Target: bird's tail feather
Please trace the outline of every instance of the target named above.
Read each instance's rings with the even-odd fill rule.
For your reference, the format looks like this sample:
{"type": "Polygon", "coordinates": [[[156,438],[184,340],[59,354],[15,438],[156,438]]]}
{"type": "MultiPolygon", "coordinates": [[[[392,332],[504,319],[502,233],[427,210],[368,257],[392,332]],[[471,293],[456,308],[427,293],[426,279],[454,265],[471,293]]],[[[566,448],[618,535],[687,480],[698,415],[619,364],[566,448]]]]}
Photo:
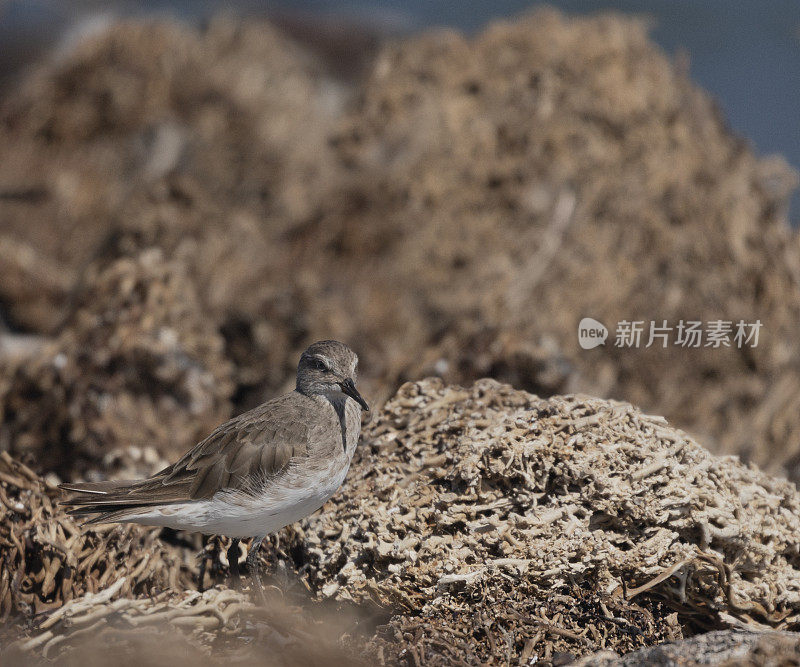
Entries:
{"type": "Polygon", "coordinates": [[[92,517],[86,524],[92,524],[135,520],[136,516],[152,507],[192,501],[189,493],[191,480],[187,478],[179,484],[175,483],[167,486],[161,478],[155,477],[135,482],[114,481],[93,483],[62,484],[59,488],[74,494],[59,504],[67,507],[67,511],[70,515],[78,517],[92,517]]]}
{"type": "Polygon", "coordinates": [[[67,513],[72,516],[79,517],[93,517],[80,525],[85,525],[123,521],[137,510],[157,504],[159,501],[150,501],[140,498],[132,497],[128,495],[135,487],[129,483],[117,481],[107,482],[66,484],[58,485],[62,490],[78,494],[58,504],[68,508],[67,513]]]}
{"type": "Polygon", "coordinates": [[[63,490],[83,494],[90,494],[94,496],[105,496],[129,487],[129,483],[121,481],[105,481],[99,482],[66,483],[60,484],[59,488],[63,490]]]}

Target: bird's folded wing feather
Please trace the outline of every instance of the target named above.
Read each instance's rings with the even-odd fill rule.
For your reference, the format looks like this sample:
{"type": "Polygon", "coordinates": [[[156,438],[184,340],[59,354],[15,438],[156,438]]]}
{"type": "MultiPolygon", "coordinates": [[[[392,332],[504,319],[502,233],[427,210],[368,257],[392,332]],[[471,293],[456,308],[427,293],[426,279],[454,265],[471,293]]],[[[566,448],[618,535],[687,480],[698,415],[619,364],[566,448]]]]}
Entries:
{"type": "Polygon", "coordinates": [[[291,403],[277,399],[224,423],[174,464],[145,480],[124,485],[117,482],[90,484],[63,485],[64,489],[84,494],[67,502],[74,507],[91,507],[91,511],[109,511],[119,507],[142,506],[191,501],[209,498],[222,489],[256,491],[253,485],[254,480],[267,480],[276,478],[285,472],[293,461],[308,455],[308,434],[304,419],[294,413],[291,403]]]}

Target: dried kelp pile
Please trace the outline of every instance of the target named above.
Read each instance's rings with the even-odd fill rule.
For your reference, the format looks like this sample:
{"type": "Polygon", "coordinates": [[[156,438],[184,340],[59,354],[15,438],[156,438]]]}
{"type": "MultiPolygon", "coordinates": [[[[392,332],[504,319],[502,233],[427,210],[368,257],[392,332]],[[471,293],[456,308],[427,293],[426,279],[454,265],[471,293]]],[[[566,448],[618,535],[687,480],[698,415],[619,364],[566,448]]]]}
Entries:
{"type": "Polygon", "coordinates": [[[678,667],[697,664],[718,665],[725,667],[761,667],[796,666],[800,660],[800,634],[791,632],[768,632],[740,629],[715,631],[684,640],[638,650],[621,657],[614,652],[608,651],[598,652],[573,663],[573,667],[640,667],[644,665],[658,665],[662,667],[678,667]]]}
{"type": "Polygon", "coordinates": [[[396,658],[414,651],[420,660],[465,658],[470,662],[545,654],[552,650],[583,654],[606,647],[624,651],[670,637],[727,624],[795,629],[800,627],[800,494],[792,483],[775,479],[732,458],[717,458],[660,417],[648,416],[627,404],[569,395],[545,400],[486,379],[466,389],[428,380],[404,385],[367,430],[360,461],[331,510],[311,517],[305,530],[309,580],[323,596],[350,600],[375,599],[401,610],[375,642],[396,658]]]}
{"type": "MultiPolygon", "coordinates": [[[[37,476],[96,477],[142,475],[182,452],[224,418],[291,384],[298,352],[312,339],[334,336],[358,348],[367,396],[386,398],[403,379],[433,373],[462,384],[487,375],[548,395],[578,390],[626,398],[702,435],[703,443],[799,474],[800,245],[784,213],[795,176],[779,159],[760,160],[726,129],[709,98],[650,44],[643,23],[614,15],[581,20],[542,10],[468,38],[449,31],[386,43],[361,79],[341,80],[269,23],[217,20],[201,30],[160,22],[127,22],[94,34],[30,74],[0,102],[0,451],[0,501],[0,616],[20,624],[37,654],[82,656],[79,641],[102,631],[110,644],[125,646],[133,629],[166,619],[202,657],[223,649],[238,632],[252,647],[311,643],[230,590],[196,593],[198,540],[134,527],[101,527],[83,532],[57,507],[54,487],[37,476]],[[765,328],[754,349],[577,349],[575,327],[586,314],[612,325],[622,319],[760,319],[765,328]]],[[[798,495],[794,486],[732,460],[714,458],[683,433],[622,403],[558,395],[547,401],[484,379],[466,390],[432,380],[404,386],[366,428],[364,444],[344,490],[319,514],[271,544],[265,561],[291,567],[318,599],[332,605],[378,603],[392,618],[368,639],[369,662],[557,660],[606,648],[621,653],[721,625],[796,629],[799,611],[798,495]]],[[[212,552],[209,584],[227,571],[223,548],[212,552]]]]}
{"type": "Polygon", "coordinates": [[[243,24],[221,19],[202,32],[159,22],[125,23],[80,43],[68,59],[41,67],[0,104],[0,398],[0,436],[5,447],[35,463],[41,473],[57,468],[63,476],[85,474],[87,466],[108,474],[103,457],[129,445],[154,447],[164,456],[175,457],[231,412],[230,400],[237,391],[241,402],[253,386],[275,390],[289,377],[303,320],[290,286],[275,280],[276,270],[288,257],[286,211],[302,209],[325,194],[324,184],[309,189],[324,161],[316,150],[337,106],[337,88],[317,75],[312,59],[267,23],[243,24]],[[37,335],[40,345],[19,345],[20,333],[37,335]]]}
{"type": "Polygon", "coordinates": [[[266,587],[263,599],[231,589],[224,581],[229,568],[226,539],[212,541],[206,552],[205,581],[223,583],[202,592],[198,591],[201,538],[170,539],[158,529],[109,524],[83,529],[56,504],[62,492],[2,451],[0,461],[0,644],[3,648],[3,665],[29,665],[34,659],[75,665],[100,664],[110,650],[125,664],[214,664],[212,656],[224,655],[243,664],[356,664],[358,658],[341,638],[359,633],[359,616],[339,610],[334,615],[319,604],[310,609],[308,591],[301,586],[266,587]]]}
{"type": "Polygon", "coordinates": [[[188,625],[196,631],[230,627],[232,616],[240,611],[255,608],[254,604],[240,592],[216,588],[201,593],[197,592],[177,596],[173,593],[162,593],[149,598],[118,597],[128,580],[124,575],[98,593],[90,593],[66,602],[37,626],[38,633],[34,638],[16,643],[16,647],[21,653],[41,647],[41,653],[44,658],[51,657],[60,645],[82,635],[108,631],[110,618],[133,633],[147,627],[165,624],[179,627],[188,625]]]}
{"type": "Polygon", "coordinates": [[[800,322],[800,243],[786,222],[786,198],[798,179],[781,159],[758,160],[727,128],[710,100],[672,63],[653,50],[643,23],[614,16],[566,18],[550,10],[499,23],[470,39],[446,30],[389,45],[378,57],[355,110],[346,119],[335,143],[340,156],[360,177],[365,200],[353,211],[331,211],[325,218],[378,237],[377,221],[385,220],[380,259],[366,266],[372,280],[396,262],[391,284],[413,288],[436,331],[423,345],[408,343],[413,355],[406,378],[441,375],[446,381],[464,383],[487,375],[541,395],[579,391],[622,398],[666,417],[697,434],[718,451],[742,453],[772,470],[781,465],[793,476],[800,437],[800,347],[795,333],[800,322]],[[765,331],[756,349],[688,349],[673,345],[646,347],[650,321],[673,327],[687,319],[762,322],[765,331]],[[606,346],[587,353],[577,345],[577,324],[583,316],[596,317],[612,331],[606,346]],[[646,335],[636,349],[614,347],[616,322],[642,320],[646,335]]]}
{"type": "MultiPolygon", "coordinates": [[[[342,490],[319,513],[279,535],[262,553],[265,566],[294,569],[295,585],[328,607],[291,601],[289,589],[277,586],[294,611],[284,616],[222,588],[196,594],[198,545],[139,527],[101,527],[83,532],[52,503],[56,491],[4,453],[0,472],[3,512],[0,558],[3,614],[28,623],[20,647],[55,655],[71,652],[85,632],[108,631],[121,646],[131,631],[159,620],[183,627],[189,640],[206,655],[229,654],[231,637],[243,635],[254,652],[276,634],[305,645],[294,619],[320,613],[320,627],[337,627],[331,646],[368,655],[368,662],[442,664],[461,661],[556,659],[559,654],[586,655],[599,650],[629,651],[723,626],[792,630],[800,627],[800,495],[793,483],[771,477],[732,458],[715,458],[684,433],[626,404],[580,396],[541,398],[486,379],[464,389],[432,379],[404,385],[366,428],[358,457],[342,490]],[[379,627],[362,630],[348,609],[378,605],[385,619],[379,627]],[[321,608],[342,616],[345,626],[332,624],[321,608]]],[[[225,573],[227,562],[216,563],[215,574],[225,573]]]]}
{"type": "Polygon", "coordinates": [[[289,384],[298,353],[312,340],[332,336],[358,347],[367,394],[385,399],[403,380],[438,373],[451,383],[491,376],[543,395],[573,391],[624,398],[690,429],[717,451],[737,452],[795,475],[800,445],[800,342],[800,246],[784,212],[796,177],[780,159],[760,159],[729,131],[709,97],[650,42],[643,22],[618,15],[577,19],[541,10],[470,36],[441,32],[395,40],[367,59],[365,77],[342,79],[267,21],[215,20],[201,30],[163,21],[128,21],[94,33],[29,73],[0,102],[0,443],[46,472],[55,464],[64,475],[106,474],[102,458],[113,450],[147,442],[169,459],[228,412],[248,407],[289,384]],[[712,319],[762,321],[762,337],[756,349],[600,348],[587,353],[575,342],[577,322],[588,314],[602,321],[712,319]],[[136,281],[130,308],[115,295],[128,279],[136,281]]]}
{"type": "Polygon", "coordinates": [[[196,565],[187,559],[187,551],[161,541],[158,529],[146,529],[136,526],[106,525],[84,530],[55,503],[62,493],[3,452],[0,456],[0,617],[4,622],[12,616],[30,617],[60,608],[66,603],[87,593],[96,593],[113,585],[116,596],[155,595],[166,590],[181,590],[190,586],[196,565]]]}
{"type": "Polygon", "coordinates": [[[79,289],[73,295],[73,309],[60,334],[52,340],[44,340],[4,366],[0,379],[0,427],[17,455],[35,454],[37,469],[67,475],[81,469],[88,460],[96,466],[116,448],[133,446],[142,450],[159,444],[161,456],[177,457],[225,418],[230,410],[229,398],[233,390],[232,366],[224,354],[224,341],[202,312],[193,282],[188,279],[183,263],[166,260],[157,247],[133,256],[91,264],[79,289]]]}
{"type": "Polygon", "coordinates": [[[9,664],[29,664],[36,658],[49,665],[56,658],[59,664],[73,665],[102,664],[100,657],[111,652],[124,664],[169,665],[214,665],[223,656],[242,665],[360,665],[357,655],[342,645],[341,634],[353,630],[355,617],[345,614],[332,615],[308,610],[289,600],[276,589],[268,589],[256,605],[250,595],[228,588],[216,587],[203,592],[171,590],[151,597],[119,597],[127,582],[123,577],[99,593],[86,595],[68,602],[37,624],[34,636],[16,641],[4,651],[9,664]]]}

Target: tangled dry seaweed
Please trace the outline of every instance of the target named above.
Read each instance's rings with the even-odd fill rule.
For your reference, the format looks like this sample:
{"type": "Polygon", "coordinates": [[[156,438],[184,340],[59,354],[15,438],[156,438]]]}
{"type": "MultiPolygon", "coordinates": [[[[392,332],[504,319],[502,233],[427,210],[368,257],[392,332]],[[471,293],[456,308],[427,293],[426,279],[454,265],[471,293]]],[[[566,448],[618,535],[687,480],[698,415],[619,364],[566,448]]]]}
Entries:
{"type": "MultiPolygon", "coordinates": [[[[784,213],[795,175],[778,159],[760,160],[728,131],[708,97],[649,42],[643,22],[621,17],[570,18],[540,10],[469,38],[448,31],[385,44],[363,80],[342,82],[268,23],[216,20],[203,30],[156,22],[128,22],[91,36],[67,54],[36,69],[0,101],[0,316],[14,333],[92,342],[101,356],[128,327],[122,321],[76,320],[74,293],[114,305],[114,282],[103,280],[110,261],[139,261],[154,252],[189,288],[164,293],[167,311],[186,312],[185,323],[172,327],[193,364],[218,384],[199,388],[214,417],[252,403],[284,386],[303,344],[323,336],[358,342],[368,392],[385,397],[404,379],[436,373],[455,383],[490,375],[545,395],[575,391],[622,397],[688,427],[718,451],[736,452],[794,475],[800,438],[797,324],[800,320],[800,247],[784,213]],[[574,337],[578,320],[589,314],[611,325],[621,319],[761,319],[764,335],[756,350],[579,350],[574,337]],[[197,333],[215,349],[191,351],[197,333]]],[[[72,441],[76,475],[97,466],[106,452],[144,438],[166,456],[196,436],[192,402],[170,407],[174,385],[139,388],[114,369],[92,367],[54,383],[46,360],[31,359],[11,368],[0,343],[2,442],[18,456],[30,452],[49,465],[53,443],[72,441]],[[65,391],[79,397],[89,385],[122,412],[97,418],[97,407],[61,398],[65,391]]],[[[117,347],[119,367],[138,367],[142,350],[117,347]]],[[[157,369],[170,353],[154,342],[145,352],[157,369]]],[[[59,349],[77,370],[77,347],[59,349]]]]}
{"type": "Polygon", "coordinates": [[[159,443],[162,456],[176,457],[228,415],[233,388],[231,363],[225,357],[223,339],[201,312],[194,286],[177,262],[167,262],[158,248],[90,267],[81,288],[73,295],[74,309],[59,336],[51,341],[43,341],[6,365],[0,379],[0,415],[2,434],[18,455],[34,454],[39,470],[70,474],[88,460],[96,464],[122,443],[142,449],[159,443]]]}
{"type": "Polygon", "coordinates": [[[406,378],[437,374],[454,383],[489,375],[542,395],[575,391],[621,398],[670,418],[721,451],[744,454],[766,466],[784,465],[791,475],[800,435],[800,373],[796,331],[800,317],[800,243],[785,221],[786,199],[797,179],[780,159],[759,161],[728,131],[709,98],[651,46],[642,23],[613,16],[565,19],[555,12],[540,11],[511,22],[498,23],[470,40],[454,32],[433,33],[387,46],[379,56],[354,110],[346,119],[335,144],[342,160],[356,172],[365,201],[356,211],[327,213],[343,227],[377,230],[375,222],[385,220],[381,261],[367,267],[378,276],[389,261],[437,328],[435,336],[415,345],[406,378]],[[576,344],[577,324],[585,315],[597,318],[612,329],[622,320],[677,324],[680,319],[761,321],[767,332],[755,350],[658,348],[620,349],[609,344],[588,354],[576,344]]]}
{"type": "Polygon", "coordinates": [[[149,598],[117,597],[127,582],[124,576],[100,593],[86,595],[67,603],[40,623],[33,638],[18,641],[7,649],[12,664],[28,664],[33,656],[41,656],[44,662],[58,659],[59,664],[85,664],[84,659],[92,663],[98,660],[97,646],[102,646],[105,656],[112,650],[124,663],[136,658],[134,664],[216,664],[221,654],[241,665],[356,665],[360,662],[357,655],[342,646],[341,634],[352,630],[352,617],[315,613],[291,602],[275,590],[269,590],[264,601],[256,605],[250,596],[232,589],[216,587],[204,592],[171,590],[149,598]]]}
{"type": "MultiPolygon", "coordinates": [[[[330,614],[320,608],[308,609],[306,589],[292,595],[273,586],[267,589],[267,600],[256,605],[251,596],[221,585],[197,592],[200,539],[169,540],[158,530],[132,526],[108,525],[82,529],[55,504],[62,493],[4,452],[0,454],[0,624],[5,625],[0,637],[5,665],[28,665],[33,659],[58,660],[60,664],[102,664],[101,657],[111,651],[130,664],[215,664],[211,655],[239,658],[242,664],[355,664],[357,657],[342,645],[342,636],[354,632],[359,620],[354,614],[330,614]],[[153,646],[172,646],[166,651],[153,651],[153,646]]],[[[212,563],[205,569],[214,581],[228,569],[225,546],[207,551],[212,563]]]]}
{"type": "MultiPolygon", "coordinates": [[[[294,568],[314,597],[334,605],[379,605],[387,621],[354,645],[371,660],[447,664],[458,662],[552,660],[557,654],[582,655],[605,649],[621,653],[722,626],[790,630],[800,628],[800,494],[792,483],[773,478],[732,458],[715,458],[684,433],[624,403],[577,396],[542,399],[488,379],[464,389],[433,379],[404,385],[366,429],[359,457],[342,491],[322,511],[279,537],[283,547],[266,560],[294,568]]],[[[29,648],[57,647],[73,632],[60,619],[84,614],[80,629],[95,621],[130,629],[150,618],[176,618],[203,635],[197,642],[213,652],[257,610],[243,597],[216,589],[204,595],[188,592],[197,571],[189,543],[165,544],[149,529],[111,527],[79,533],[69,519],[51,505],[52,487],[45,487],[32,472],[3,455],[1,483],[5,510],[1,577],[5,614],[54,611],[69,603],[71,611],[35,615],[29,648]],[[102,597],[69,602],[86,591],[102,597]]]]}
{"type": "Polygon", "coordinates": [[[116,595],[154,595],[165,590],[181,590],[191,585],[191,566],[185,562],[184,552],[168,545],[158,538],[158,530],[148,530],[133,526],[107,525],[84,531],[55,504],[60,493],[57,488],[41,479],[21,463],[13,461],[5,451],[0,456],[0,596],[0,617],[4,622],[12,615],[31,616],[54,610],[86,593],[96,593],[113,585],[116,595]]]}
{"type": "Polygon", "coordinates": [[[735,631],[715,631],[685,640],[638,650],[622,657],[613,652],[600,652],[575,662],[573,667],[635,667],[655,665],[662,667],[680,667],[700,664],[717,665],[724,667],[795,667],[800,659],[800,634],[788,632],[758,632],[739,630],[735,631]]]}
{"type": "MultiPolygon", "coordinates": [[[[106,618],[109,643],[124,647],[138,618],[194,618],[186,638],[202,657],[246,626],[255,646],[278,623],[229,592],[194,593],[197,541],[135,528],[103,528],[82,533],[53,503],[55,491],[36,473],[86,477],[145,474],[182,451],[219,421],[286,386],[299,350],[311,339],[333,336],[358,344],[368,394],[385,398],[403,379],[435,372],[453,383],[490,375],[547,395],[576,391],[623,397],[690,429],[716,451],[737,452],[797,477],[800,441],[800,347],[800,243],[786,223],[785,207],[795,177],[780,160],[758,160],[725,126],[708,98],[650,44],[643,23],[617,16],[574,20],[543,10],[469,38],[448,31],[384,45],[364,80],[343,82],[267,23],[219,20],[202,30],[151,22],[128,22],[91,36],[59,60],[43,64],[0,102],[0,500],[0,615],[25,620],[25,638],[81,665],[80,633],[106,618]],[[575,325],[586,314],[602,319],[761,319],[765,335],[755,350],[578,350],[575,325]],[[51,622],[48,615],[68,603],[74,613],[51,622]]],[[[371,662],[554,661],[608,647],[620,653],[720,625],[794,629],[798,622],[798,495],[793,486],[730,459],[716,459],[681,432],[622,403],[556,395],[550,402],[485,380],[467,389],[429,381],[405,386],[366,431],[366,443],[342,495],[269,552],[330,604],[378,602],[391,617],[364,647],[371,662]]],[[[221,551],[211,567],[212,582],[227,569],[221,551]]]]}
{"type": "Polygon", "coordinates": [[[715,458],[684,433],[625,404],[583,397],[558,397],[546,401],[486,379],[466,389],[431,380],[403,386],[367,431],[362,458],[332,510],[309,519],[304,540],[311,564],[308,576],[321,595],[354,600],[373,598],[407,610],[393,619],[389,639],[401,652],[413,649],[427,656],[440,654],[443,645],[472,661],[542,651],[541,639],[549,635],[556,648],[581,654],[609,643],[625,650],[684,632],[726,624],[795,629],[800,621],[800,556],[796,537],[800,528],[800,495],[793,484],[772,478],[731,458],[715,458]]]}

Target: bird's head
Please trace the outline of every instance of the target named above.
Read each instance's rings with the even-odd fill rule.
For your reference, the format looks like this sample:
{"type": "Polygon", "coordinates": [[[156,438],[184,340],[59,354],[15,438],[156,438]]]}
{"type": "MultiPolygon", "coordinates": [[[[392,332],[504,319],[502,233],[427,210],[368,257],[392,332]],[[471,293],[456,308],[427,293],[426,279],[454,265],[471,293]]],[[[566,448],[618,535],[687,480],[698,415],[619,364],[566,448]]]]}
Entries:
{"type": "Polygon", "coordinates": [[[369,410],[367,403],[359,393],[355,385],[358,357],[349,347],[340,342],[332,340],[315,342],[305,350],[301,356],[297,373],[297,391],[306,395],[324,395],[330,397],[345,395],[351,397],[365,410],[369,410]]]}

